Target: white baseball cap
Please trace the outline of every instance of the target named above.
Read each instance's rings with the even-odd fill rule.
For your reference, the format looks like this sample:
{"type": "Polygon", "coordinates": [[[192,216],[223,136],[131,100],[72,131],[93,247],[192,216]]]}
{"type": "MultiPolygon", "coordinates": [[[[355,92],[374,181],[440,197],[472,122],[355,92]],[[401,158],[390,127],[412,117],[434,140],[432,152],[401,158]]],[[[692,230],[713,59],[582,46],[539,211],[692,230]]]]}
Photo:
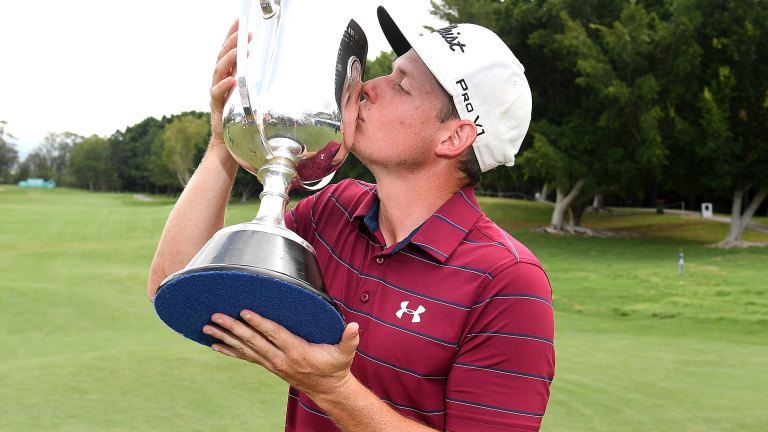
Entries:
{"type": "Polygon", "coordinates": [[[386,37],[396,55],[401,56],[413,48],[438,81],[452,97],[461,118],[475,122],[478,136],[472,145],[481,169],[484,172],[500,165],[512,166],[516,155],[527,132],[531,118],[532,101],[530,88],[524,73],[524,68],[507,46],[495,33],[483,27],[472,24],[454,24],[426,35],[410,39],[406,38],[385,9],[380,5],[377,11],[379,22],[386,37]]]}

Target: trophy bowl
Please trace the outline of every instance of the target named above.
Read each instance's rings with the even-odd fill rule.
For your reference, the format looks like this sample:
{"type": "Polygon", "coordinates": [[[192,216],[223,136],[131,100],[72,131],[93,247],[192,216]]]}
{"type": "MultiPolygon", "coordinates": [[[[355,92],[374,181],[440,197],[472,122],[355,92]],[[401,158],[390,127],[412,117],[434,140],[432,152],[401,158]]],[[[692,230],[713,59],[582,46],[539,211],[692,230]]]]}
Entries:
{"type": "Polygon", "coordinates": [[[284,214],[291,189],[318,190],[328,184],[346,156],[341,129],[343,103],[348,91],[361,85],[367,52],[367,39],[359,25],[343,12],[351,10],[354,0],[244,0],[239,25],[237,56],[237,87],[227,102],[222,119],[224,139],[233,158],[263,184],[260,207],[254,220],[220,229],[203,247],[185,268],[171,275],[162,282],[154,298],[155,311],[164,323],[183,336],[201,344],[210,346],[218,340],[201,332],[215,312],[236,317],[246,308],[276,322],[309,342],[337,344],[345,327],[340,309],[328,295],[313,247],[284,225],[284,214]]]}

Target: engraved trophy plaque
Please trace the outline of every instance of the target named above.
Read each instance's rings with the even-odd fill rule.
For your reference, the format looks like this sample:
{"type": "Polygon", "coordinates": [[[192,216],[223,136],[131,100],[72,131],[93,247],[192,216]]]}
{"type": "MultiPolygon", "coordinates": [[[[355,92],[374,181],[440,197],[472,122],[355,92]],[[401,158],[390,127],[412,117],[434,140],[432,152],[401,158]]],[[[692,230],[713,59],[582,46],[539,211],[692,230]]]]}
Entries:
{"type": "Polygon", "coordinates": [[[258,213],[253,221],[226,227],[216,233],[185,268],[171,275],[163,281],[154,299],[156,313],[169,327],[193,341],[210,346],[218,340],[201,332],[213,313],[221,312],[237,318],[241,310],[249,309],[284,326],[293,333],[312,343],[338,343],[345,327],[340,311],[328,294],[312,246],[284,226],[284,217],[289,191],[295,188],[317,190],[325,186],[346,157],[340,125],[346,91],[361,85],[367,52],[367,39],[359,25],[349,16],[343,16],[355,0],[261,0],[252,2],[245,0],[241,12],[237,53],[237,86],[226,104],[223,117],[223,134],[229,151],[242,167],[258,177],[264,188],[258,213]]]}

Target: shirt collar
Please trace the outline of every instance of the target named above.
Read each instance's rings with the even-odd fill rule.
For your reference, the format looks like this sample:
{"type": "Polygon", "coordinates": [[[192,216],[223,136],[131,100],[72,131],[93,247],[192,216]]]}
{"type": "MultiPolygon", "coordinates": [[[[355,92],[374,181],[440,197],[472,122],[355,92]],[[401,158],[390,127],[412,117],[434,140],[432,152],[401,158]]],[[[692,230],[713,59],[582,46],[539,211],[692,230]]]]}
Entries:
{"type": "MultiPolygon", "coordinates": [[[[352,216],[354,218],[364,219],[369,216],[369,213],[375,213],[376,217],[378,213],[379,200],[376,185],[369,189],[367,195],[363,200],[361,204],[356,209],[352,216]]],[[[378,225],[377,218],[373,218],[376,220],[376,229],[378,229],[378,225]]]]}
{"type": "Polygon", "coordinates": [[[438,209],[422,226],[417,229],[410,242],[419,247],[441,262],[445,262],[466,236],[471,228],[483,214],[476,200],[473,186],[467,186],[455,194],[438,209]]]}
{"type": "MultiPolygon", "coordinates": [[[[384,254],[393,254],[410,244],[419,248],[441,262],[445,262],[466,236],[470,229],[483,214],[476,200],[473,186],[467,186],[456,193],[448,200],[431,216],[405,239],[384,251],[384,254]]],[[[353,216],[361,221],[373,235],[379,230],[378,221],[379,202],[378,194],[372,193],[366,199],[353,216]]]]}

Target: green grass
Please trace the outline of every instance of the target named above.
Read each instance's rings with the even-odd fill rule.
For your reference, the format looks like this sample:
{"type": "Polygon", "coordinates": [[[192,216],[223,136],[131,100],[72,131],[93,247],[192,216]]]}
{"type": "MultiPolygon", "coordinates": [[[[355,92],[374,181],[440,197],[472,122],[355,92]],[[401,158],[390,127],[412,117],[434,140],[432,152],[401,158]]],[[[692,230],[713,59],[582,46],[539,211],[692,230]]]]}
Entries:
{"type": "MultiPolygon", "coordinates": [[[[98,194],[67,189],[41,190],[0,187],[0,319],[0,431],[207,430],[216,428],[266,431],[283,430],[287,386],[258,367],[220,356],[175,334],[160,322],[144,295],[149,264],[173,201],[159,196],[152,202],[137,201],[131,194],[98,194]]],[[[585,215],[584,225],[635,232],[639,237],[609,238],[546,235],[531,229],[550,220],[551,205],[494,198],[480,198],[485,211],[535,252],[547,269],[553,288],[556,313],[557,371],[543,431],[760,431],[768,424],[765,390],[768,386],[768,269],[768,248],[722,250],[705,246],[724,238],[728,226],[713,221],[644,212],[616,215],[585,215]],[[687,261],[682,275],[677,275],[677,256],[682,247],[687,261]]],[[[227,220],[229,224],[250,220],[256,215],[256,204],[231,204],[227,220]]],[[[744,239],[768,243],[767,235],[749,232],[744,239]]]]}
{"type": "Polygon", "coordinates": [[[279,430],[283,427],[287,388],[277,379],[237,361],[221,358],[211,351],[177,336],[160,323],[145,295],[148,267],[172,202],[146,203],[134,200],[131,195],[99,194],[62,189],[32,190],[4,186],[0,194],[0,320],[2,350],[0,360],[0,431],[200,430],[221,427],[226,429],[279,430]]]}

